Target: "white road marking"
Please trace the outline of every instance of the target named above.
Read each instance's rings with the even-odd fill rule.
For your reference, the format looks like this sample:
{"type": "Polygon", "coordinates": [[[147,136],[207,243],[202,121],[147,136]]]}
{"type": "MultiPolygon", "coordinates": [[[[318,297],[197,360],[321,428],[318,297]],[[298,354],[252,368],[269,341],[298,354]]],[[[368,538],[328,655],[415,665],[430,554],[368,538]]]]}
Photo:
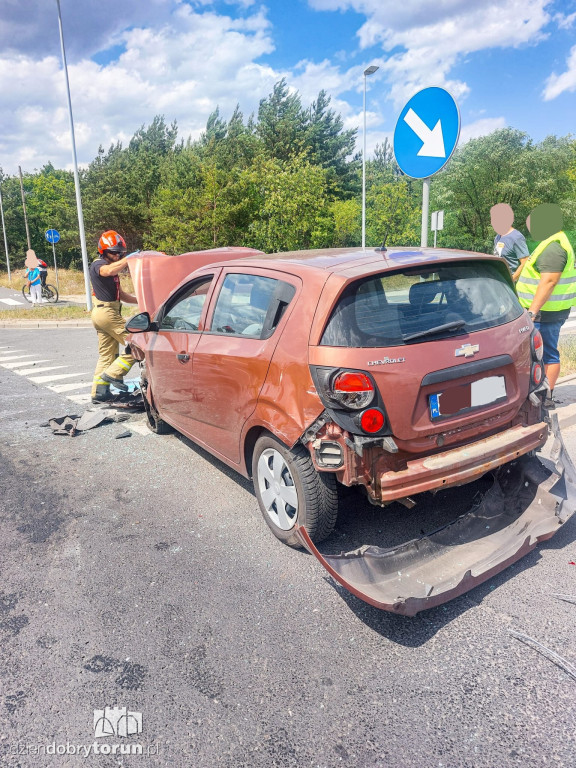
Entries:
{"type": "Polygon", "coordinates": [[[28,358],[33,358],[35,355],[30,354],[26,355],[16,355],[10,354],[10,356],[0,357],[0,363],[8,362],[12,362],[23,359],[28,358]]]}
{"type": "Polygon", "coordinates": [[[24,376],[29,376],[29,375],[48,371],[70,367],[63,365],[57,365],[55,366],[51,366],[36,368],[30,368],[22,370],[14,370],[13,372],[19,375],[24,376]]]}
{"type": "Polygon", "coordinates": [[[8,305],[21,305],[25,303],[23,302],[8,298],[4,298],[6,299],[0,299],[0,303],[1,302],[8,305]]]}
{"type": "Polygon", "coordinates": [[[78,404],[88,403],[91,402],[91,393],[83,393],[85,394],[73,395],[68,395],[67,398],[78,404]]]}
{"type": "Polygon", "coordinates": [[[81,382],[61,384],[59,385],[48,386],[48,390],[49,389],[57,393],[62,393],[67,392],[86,387],[92,387],[92,381],[88,381],[86,382],[81,382]]]}
{"type": "Polygon", "coordinates": [[[39,376],[29,377],[29,380],[35,383],[39,383],[41,384],[46,382],[53,381],[61,380],[78,376],[82,376],[87,375],[87,372],[80,372],[76,373],[72,373],[55,375],[50,374],[43,376],[39,376]]]}
{"type": "Polygon", "coordinates": [[[0,365],[3,367],[10,370],[23,367],[34,365],[41,363],[52,362],[49,360],[43,359],[45,360],[38,360],[32,361],[28,360],[24,361],[4,363],[0,365]]]}
{"type": "Polygon", "coordinates": [[[142,435],[147,436],[153,434],[151,430],[144,424],[138,423],[133,424],[128,421],[124,423],[126,423],[126,428],[131,431],[136,432],[142,435]]]}

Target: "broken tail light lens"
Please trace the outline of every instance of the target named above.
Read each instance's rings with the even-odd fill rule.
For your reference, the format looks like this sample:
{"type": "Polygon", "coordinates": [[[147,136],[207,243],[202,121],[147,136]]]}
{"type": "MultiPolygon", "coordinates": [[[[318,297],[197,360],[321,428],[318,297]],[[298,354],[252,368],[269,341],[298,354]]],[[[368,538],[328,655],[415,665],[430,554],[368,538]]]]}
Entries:
{"type": "Polygon", "coordinates": [[[332,384],[332,390],[331,394],[334,400],[341,406],[345,408],[356,410],[362,409],[372,402],[375,393],[373,384],[371,380],[366,374],[356,371],[344,371],[336,376],[332,384]]]}
{"type": "Polygon", "coordinates": [[[541,362],[543,357],[543,340],[541,335],[538,330],[534,330],[534,331],[531,337],[531,346],[532,356],[535,361],[541,362]]]}

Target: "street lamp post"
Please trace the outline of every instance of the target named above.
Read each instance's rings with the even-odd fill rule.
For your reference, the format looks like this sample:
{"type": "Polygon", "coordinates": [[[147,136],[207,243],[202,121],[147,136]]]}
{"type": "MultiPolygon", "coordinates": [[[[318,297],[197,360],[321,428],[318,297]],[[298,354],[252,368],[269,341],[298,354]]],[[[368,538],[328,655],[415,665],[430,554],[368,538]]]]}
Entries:
{"type": "Polygon", "coordinates": [[[365,176],[366,146],[366,78],[376,72],[380,68],[375,65],[370,65],[363,73],[364,78],[363,101],[363,142],[362,165],[362,248],[365,249],[366,210],[366,180],[365,176]]]}
{"type": "Polygon", "coordinates": [[[77,160],[73,117],[67,66],[64,42],[63,30],[60,6],[60,1],[56,0],[58,12],[59,27],[62,59],[66,85],[72,148],[74,177],[79,228],[86,298],[86,305],[89,312],[92,308],[92,301],[90,288],[88,260],[84,227],[80,187],[77,160]]]}
{"type": "Polygon", "coordinates": [[[3,207],[2,194],[0,187],[0,210],[4,241],[4,244],[6,256],[8,278],[10,286],[12,285],[10,264],[7,238],[5,224],[3,207]]]}

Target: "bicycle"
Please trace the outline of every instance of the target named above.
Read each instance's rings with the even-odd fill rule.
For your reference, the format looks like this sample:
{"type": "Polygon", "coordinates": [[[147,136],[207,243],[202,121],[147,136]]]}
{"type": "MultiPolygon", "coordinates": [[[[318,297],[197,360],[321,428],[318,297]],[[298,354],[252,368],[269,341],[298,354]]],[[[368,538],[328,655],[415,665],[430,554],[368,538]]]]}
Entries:
{"type": "MultiPolygon", "coordinates": [[[[48,303],[54,303],[58,302],[59,294],[57,289],[54,285],[46,284],[41,286],[41,295],[42,299],[48,303]]],[[[22,294],[24,298],[28,303],[32,303],[31,295],[27,292],[28,288],[26,284],[22,289],[22,294]]]]}

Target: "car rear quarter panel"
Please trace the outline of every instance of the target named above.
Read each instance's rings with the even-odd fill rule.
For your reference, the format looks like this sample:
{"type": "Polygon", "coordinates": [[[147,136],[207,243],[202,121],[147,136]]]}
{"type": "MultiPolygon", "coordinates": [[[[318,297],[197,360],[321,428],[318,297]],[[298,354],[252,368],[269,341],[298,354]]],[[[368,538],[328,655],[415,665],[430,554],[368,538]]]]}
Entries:
{"type": "Polygon", "coordinates": [[[313,383],[308,363],[308,352],[310,331],[322,289],[328,276],[325,272],[316,270],[304,275],[302,289],[275,349],[264,385],[259,395],[257,407],[243,430],[242,443],[245,447],[249,434],[255,430],[268,430],[291,448],[306,429],[324,410],[313,383]]]}

